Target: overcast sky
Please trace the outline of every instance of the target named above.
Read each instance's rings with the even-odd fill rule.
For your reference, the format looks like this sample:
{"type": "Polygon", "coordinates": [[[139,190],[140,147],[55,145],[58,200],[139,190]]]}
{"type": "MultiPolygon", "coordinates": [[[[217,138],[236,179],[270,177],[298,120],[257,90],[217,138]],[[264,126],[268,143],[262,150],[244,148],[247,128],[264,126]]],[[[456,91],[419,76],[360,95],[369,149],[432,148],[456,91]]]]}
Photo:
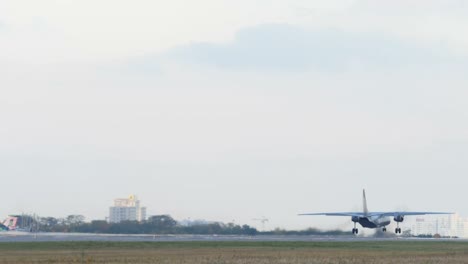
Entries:
{"type": "Polygon", "coordinates": [[[203,219],[259,225],[251,219],[264,216],[270,219],[267,227],[300,228],[314,226],[325,228],[352,228],[350,219],[295,216],[302,212],[361,210],[361,190],[367,188],[369,210],[422,210],[453,211],[468,216],[465,196],[468,184],[468,81],[466,74],[468,67],[468,2],[459,0],[382,1],[228,0],[171,1],[75,0],[0,0],[0,178],[2,182],[0,218],[12,213],[31,212],[41,215],[61,217],[71,214],[83,214],[88,220],[105,218],[114,198],[137,194],[150,214],[170,214],[177,219],[203,219]]]}

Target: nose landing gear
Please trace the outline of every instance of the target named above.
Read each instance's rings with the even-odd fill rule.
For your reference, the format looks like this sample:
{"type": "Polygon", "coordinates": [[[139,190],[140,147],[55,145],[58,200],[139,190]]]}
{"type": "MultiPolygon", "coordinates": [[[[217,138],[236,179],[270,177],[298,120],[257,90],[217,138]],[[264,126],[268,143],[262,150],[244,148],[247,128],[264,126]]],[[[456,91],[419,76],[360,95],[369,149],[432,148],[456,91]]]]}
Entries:
{"type": "Polygon", "coordinates": [[[354,228],[352,229],[352,233],[357,235],[358,233],[358,228],[356,228],[356,222],[354,222],[354,228]]]}
{"type": "Polygon", "coordinates": [[[387,230],[386,227],[383,227],[382,230],[384,232],[388,231],[387,230]]]}

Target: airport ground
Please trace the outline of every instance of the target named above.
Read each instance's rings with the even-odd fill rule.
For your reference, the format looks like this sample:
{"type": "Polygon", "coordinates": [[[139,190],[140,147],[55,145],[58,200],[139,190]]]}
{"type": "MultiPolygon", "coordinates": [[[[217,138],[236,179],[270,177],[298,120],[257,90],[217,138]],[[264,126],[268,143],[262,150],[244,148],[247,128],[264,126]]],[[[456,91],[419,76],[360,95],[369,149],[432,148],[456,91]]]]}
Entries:
{"type": "Polygon", "coordinates": [[[283,263],[384,263],[468,263],[468,242],[456,240],[358,240],[354,241],[220,241],[146,242],[85,241],[35,242],[10,242],[0,243],[0,263],[192,263],[196,264],[221,263],[245,264],[250,263],[283,263]]]}

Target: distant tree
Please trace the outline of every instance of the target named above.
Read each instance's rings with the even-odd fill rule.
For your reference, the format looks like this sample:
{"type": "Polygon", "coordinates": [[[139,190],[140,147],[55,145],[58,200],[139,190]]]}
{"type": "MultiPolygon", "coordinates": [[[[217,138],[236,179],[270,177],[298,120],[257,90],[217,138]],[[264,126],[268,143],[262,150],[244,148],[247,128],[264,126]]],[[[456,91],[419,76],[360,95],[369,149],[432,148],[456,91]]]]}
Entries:
{"type": "Polygon", "coordinates": [[[104,220],[92,220],[90,224],[90,228],[92,231],[90,232],[99,233],[106,233],[109,231],[111,224],[104,220]]]}
{"type": "Polygon", "coordinates": [[[81,225],[83,225],[85,220],[85,217],[81,215],[68,215],[64,220],[64,230],[66,230],[70,232],[80,232],[78,231],[82,228],[81,225]]]}
{"type": "Polygon", "coordinates": [[[148,232],[153,233],[170,233],[174,232],[174,229],[177,225],[177,221],[173,219],[170,215],[153,215],[155,216],[150,216],[146,222],[145,228],[148,232]]]}
{"type": "Polygon", "coordinates": [[[58,221],[58,225],[60,225],[64,226],[68,225],[67,219],[65,218],[58,218],[57,221],[58,221]]]}
{"type": "Polygon", "coordinates": [[[53,232],[56,230],[59,225],[59,219],[52,217],[39,217],[37,220],[37,226],[38,230],[48,232],[53,232]]]}
{"type": "Polygon", "coordinates": [[[94,220],[90,222],[85,222],[84,216],[80,215],[70,215],[64,218],[44,217],[39,219],[40,223],[40,230],[47,232],[78,232],[101,233],[128,234],[223,234],[227,235],[231,234],[240,235],[255,235],[259,231],[247,225],[236,225],[232,223],[225,224],[220,222],[205,222],[187,226],[178,225],[178,222],[169,215],[158,215],[150,216],[147,220],[142,222],[134,221],[123,221],[119,223],[109,223],[103,220],[94,220]]]}
{"type": "Polygon", "coordinates": [[[137,221],[123,221],[119,223],[114,223],[110,225],[109,229],[109,233],[115,233],[130,234],[134,234],[145,233],[142,230],[141,224],[137,221]]]}
{"type": "Polygon", "coordinates": [[[65,220],[68,225],[78,225],[84,223],[85,219],[86,218],[82,215],[68,215],[65,220]]]}
{"type": "Polygon", "coordinates": [[[38,219],[39,223],[42,227],[46,227],[50,228],[55,226],[58,225],[59,222],[57,218],[51,217],[42,217],[38,219]]]}
{"type": "Polygon", "coordinates": [[[280,235],[285,234],[286,230],[282,229],[278,227],[276,227],[272,232],[273,234],[280,235]]]}
{"type": "Polygon", "coordinates": [[[405,237],[411,237],[412,236],[411,231],[409,228],[408,230],[404,230],[402,233],[402,236],[405,237]]]}
{"type": "Polygon", "coordinates": [[[229,228],[225,226],[224,226],[220,223],[210,223],[208,224],[204,224],[194,225],[189,227],[185,229],[183,233],[198,234],[221,234],[226,233],[224,234],[229,234],[229,228]]]}
{"type": "Polygon", "coordinates": [[[249,235],[256,235],[258,231],[256,231],[258,230],[247,225],[243,225],[242,228],[242,234],[249,235]]]}

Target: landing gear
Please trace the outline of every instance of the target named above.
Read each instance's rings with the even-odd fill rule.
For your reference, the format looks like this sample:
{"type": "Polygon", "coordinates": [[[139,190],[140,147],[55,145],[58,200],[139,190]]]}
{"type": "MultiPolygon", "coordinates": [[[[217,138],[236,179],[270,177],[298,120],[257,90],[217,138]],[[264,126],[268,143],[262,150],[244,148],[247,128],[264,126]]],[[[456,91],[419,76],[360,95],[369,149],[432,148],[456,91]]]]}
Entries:
{"type": "Polygon", "coordinates": [[[398,234],[398,233],[401,234],[401,228],[399,227],[399,223],[402,222],[403,222],[404,218],[404,216],[402,215],[395,215],[394,218],[394,220],[397,224],[397,226],[395,230],[395,233],[398,234]]]}
{"type": "Polygon", "coordinates": [[[358,228],[356,228],[356,222],[354,222],[354,228],[352,229],[352,233],[357,235],[358,233],[358,228]]]}
{"type": "Polygon", "coordinates": [[[398,234],[398,233],[401,234],[401,228],[399,226],[399,222],[397,222],[397,228],[395,228],[395,233],[398,234]]]}
{"type": "Polygon", "coordinates": [[[384,232],[388,231],[387,230],[386,227],[383,227],[382,230],[384,232]]]}

